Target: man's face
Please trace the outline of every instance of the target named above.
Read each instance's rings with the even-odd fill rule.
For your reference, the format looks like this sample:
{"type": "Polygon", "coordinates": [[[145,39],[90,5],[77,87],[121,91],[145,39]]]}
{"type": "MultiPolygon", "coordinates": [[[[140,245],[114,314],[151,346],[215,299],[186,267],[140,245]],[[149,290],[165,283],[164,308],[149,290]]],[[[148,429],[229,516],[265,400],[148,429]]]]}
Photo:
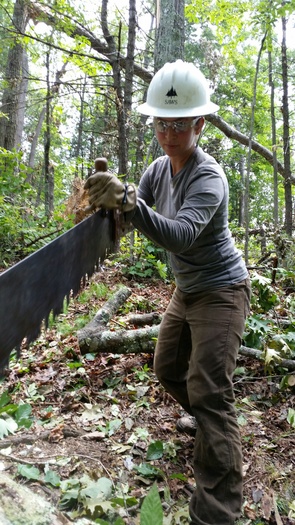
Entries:
{"type": "Polygon", "coordinates": [[[200,133],[204,123],[204,118],[202,117],[190,118],[192,117],[184,118],[160,118],[158,117],[154,119],[154,126],[157,139],[160,145],[166,154],[171,157],[181,157],[188,154],[194,150],[196,141],[196,136],[200,133]]]}

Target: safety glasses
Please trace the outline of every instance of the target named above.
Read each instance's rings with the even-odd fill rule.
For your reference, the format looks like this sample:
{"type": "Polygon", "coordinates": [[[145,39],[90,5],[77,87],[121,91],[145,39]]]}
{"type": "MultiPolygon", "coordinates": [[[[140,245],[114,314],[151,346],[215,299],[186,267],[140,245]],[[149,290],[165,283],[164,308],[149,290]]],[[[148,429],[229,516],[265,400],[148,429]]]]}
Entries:
{"type": "Polygon", "coordinates": [[[154,127],[157,132],[163,133],[167,132],[169,128],[171,128],[177,133],[182,133],[187,131],[196,125],[196,124],[200,118],[201,117],[197,117],[192,120],[188,121],[189,120],[182,120],[168,121],[162,120],[158,118],[154,118],[154,127]]]}

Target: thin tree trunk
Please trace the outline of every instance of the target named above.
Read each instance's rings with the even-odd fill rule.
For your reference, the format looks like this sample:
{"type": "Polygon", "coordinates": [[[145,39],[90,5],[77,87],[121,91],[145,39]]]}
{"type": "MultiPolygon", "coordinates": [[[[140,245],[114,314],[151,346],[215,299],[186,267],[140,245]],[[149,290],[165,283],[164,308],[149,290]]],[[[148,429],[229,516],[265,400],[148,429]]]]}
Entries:
{"type": "Polygon", "coordinates": [[[121,75],[120,52],[115,43],[114,37],[111,34],[108,27],[107,14],[108,0],[102,0],[101,15],[101,25],[105,39],[108,45],[109,50],[108,54],[108,58],[112,67],[113,75],[113,85],[115,93],[115,102],[117,114],[118,138],[118,152],[119,164],[118,169],[120,174],[126,174],[127,172],[128,161],[127,148],[126,119],[123,92],[121,79],[121,75]]]}
{"type": "Polygon", "coordinates": [[[47,79],[47,87],[46,110],[46,129],[45,133],[44,156],[44,165],[45,187],[45,211],[47,218],[50,218],[53,210],[53,193],[52,172],[50,169],[50,151],[51,135],[50,124],[51,120],[50,115],[50,104],[51,96],[49,78],[49,51],[46,55],[47,79]]]}
{"type": "MultiPolygon", "coordinates": [[[[76,169],[75,167],[76,177],[80,176],[79,175],[79,171],[78,164],[81,158],[83,163],[83,157],[84,159],[83,150],[82,140],[83,132],[84,112],[85,96],[87,84],[87,77],[85,74],[81,93],[80,96],[80,108],[79,117],[78,132],[77,141],[74,154],[76,159],[76,169]]],[[[81,170],[81,178],[83,178],[83,164],[81,170]]]]}
{"type": "Polygon", "coordinates": [[[27,53],[25,48],[23,49],[22,70],[22,76],[20,82],[20,87],[18,103],[17,112],[16,110],[17,116],[15,138],[15,146],[17,150],[21,147],[25,117],[26,101],[27,93],[28,89],[29,69],[28,58],[27,53]]]}
{"type": "MultiPolygon", "coordinates": [[[[0,109],[4,116],[0,118],[0,146],[8,150],[20,149],[24,120],[24,102],[27,94],[21,90],[26,89],[27,83],[24,78],[27,73],[27,68],[24,47],[17,36],[13,45],[9,50],[5,78],[7,86],[3,93],[2,104],[0,109]]],[[[23,34],[25,30],[28,20],[27,2],[24,0],[17,0],[15,1],[12,23],[18,33],[23,34]]]]}
{"type": "MultiPolygon", "coordinates": [[[[39,115],[38,121],[34,135],[32,140],[31,147],[29,155],[29,159],[28,163],[30,168],[33,170],[35,163],[35,156],[39,138],[42,127],[46,113],[46,106],[45,106],[39,115]]],[[[26,182],[31,183],[32,177],[33,172],[31,171],[27,176],[26,182]]]]}
{"type": "Polygon", "coordinates": [[[257,81],[258,75],[261,56],[264,45],[265,40],[267,35],[265,34],[261,42],[261,44],[257,59],[255,74],[253,90],[253,96],[251,106],[251,119],[250,124],[249,143],[247,161],[247,170],[245,182],[245,251],[245,261],[247,265],[249,261],[249,229],[250,217],[249,202],[250,180],[251,163],[252,145],[252,140],[254,129],[254,117],[256,101],[257,87],[257,81]]]}
{"type": "Polygon", "coordinates": [[[273,199],[274,205],[274,210],[273,215],[275,228],[278,226],[278,170],[276,149],[277,145],[276,130],[275,107],[275,93],[272,67],[273,69],[272,59],[272,55],[271,51],[268,51],[269,75],[269,82],[271,93],[270,91],[271,111],[272,139],[273,153],[273,168],[274,182],[273,180],[274,195],[273,199]]]}
{"type": "MultiPolygon", "coordinates": [[[[42,127],[46,114],[46,103],[44,107],[40,112],[36,128],[31,144],[31,149],[30,149],[28,165],[33,170],[35,164],[35,160],[36,150],[40,136],[41,131],[42,127]]],[[[61,81],[61,77],[66,73],[66,67],[67,63],[65,62],[60,70],[56,74],[54,83],[51,89],[51,94],[56,94],[59,92],[61,81]]],[[[31,183],[33,174],[32,170],[27,176],[26,182],[31,183]]]]}
{"type": "Polygon", "coordinates": [[[242,156],[239,161],[239,169],[241,185],[241,189],[239,199],[239,226],[242,226],[245,222],[245,161],[244,156],[242,156]]]}
{"type": "MultiPolygon", "coordinates": [[[[184,0],[159,0],[157,3],[157,24],[154,55],[154,68],[156,73],[166,62],[173,62],[184,57],[184,41],[185,37],[184,30],[184,0]]],[[[154,140],[152,144],[152,159],[155,159],[164,153],[159,145],[157,140],[154,140]]]]}
{"type": "Polygon", "coordinates": [[[284,165],[285,171],[284,175],[285,179],[284,190],[285,188],[285,225],[286,233],[290,236],[292,236],[293,224],[292,196],[291,175],[290,141],[289,109],[288,96],[288,65],[286,39],[287,21],[284,16],[282,19],[282,43],[281,47],[282,53],[282,69],[283,91],[283,101],[282,105],[283,121],[283,136],[284,158],[284,165]]]}

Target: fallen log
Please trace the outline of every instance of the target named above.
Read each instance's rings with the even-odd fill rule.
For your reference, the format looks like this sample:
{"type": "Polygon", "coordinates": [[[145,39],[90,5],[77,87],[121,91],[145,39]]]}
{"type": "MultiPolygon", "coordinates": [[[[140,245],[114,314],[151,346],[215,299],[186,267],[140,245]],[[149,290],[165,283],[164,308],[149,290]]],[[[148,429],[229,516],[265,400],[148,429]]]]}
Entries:
{"type": "MultiPolygon", "coordinates": [[[[111,318],[131,294],[131,290],[126,287],[122,287],[114,294],[96,314],[93,320],[77,333],[78,341],[80,348],[82,354],[91,353],[102,353],[107,352],[117,354],[124,354],[153,353],[158,335],[159,331],[159,324],[154,326],[131,330],[126,329],[113,331],[104,329],[111,318]]],[[[133,322],[134,326],[139,326],[143,323],[153,322],[160,323],[162,317],[157,314],[153,313],[140,316],[135,314],[128,319],[127,322],[133,322]]],[[[248,357],[254,358],[263,362],[264,360],[264,354],[262,351],[241,345],[238,354],[248,357]]],[[[295,361],[282,358],[273,363],[273,367],[281,367],[291,371],[295,370],[295,361]]]]}
{"type": "MultiPolygon", "coordinates": [[[[247,357],[253,357],[261,361],[264,361],[264,352],[262,352],[262,351],[241,345],[240,349],[239,350],[239,354],[240,354],[247,357]]],[[[273,366],[278,367],[286,368],[290,371],[295,370],[295,361],[293,360],[280,358],[276,362],[272,362],[273,366]]]]}
{"type": "Polygon", "coordinates": [[[155,343],[158,336],[159,326],[155,326],[132,330],[118,330],[114,331],[108,330],[103,331],[99,330],[86,338],[79,340],[80,349],[82,354],[106,352],[117,354],[144,353],[154,353],[155,343]]]}
{"type": "Polygon", "coordinates": [[[95,338],[95,334],[104,328],[112,317],[132,293],[130,289],[124,286],[117,291],[104,305],[96,314],[94,318],[84,327],[78,331],[77,335],[80,348],[82,353],[85,348],[85,352],[90,351],[88,348],[88,341],[91,341],[92,338],[95,338]]]}
{"type": "MultiPolygon", "coordinates": [[[[40,495],[35,493],[27,487],[19,483],[3,472],[1,472],[0,479],[0,521],[1,525],[22,525],[26,524],[43,525],[70,525],[72,522],[51,503],[47,501],[40,495]]],[[[87,523],[91,523],[87,520],[80,520],[80,524],[87,523]]]]}
{"type": "Polygon", "coordinates": [[[131,314],[126,318],[126,322],[130,325],[132,325],[136,327],[150,325],[159,324],[161,320],[161,315],[155,312],[151,312],[153,313],[137,314],[131,314]]]}
{"type": "MultiPolygon", "coordinates": [[[[90,337],[81,341],[82,345],[81,347],[81,354],[107,352],[116,354],[143,353],[153,353],[158,335],[159,331],[159,324],[155,326],[132,330],[125,330],[109,331],[109,330],[93,332],[90,337]]],[[[248,357],[254,358],[264,362],[264,354],[262,351],[240,345],[239,354],[248,357]]],[[[273,363],[273,367],[281,367],[291,371],[295,370],[295,360],[281,359],[273,363]]]]}

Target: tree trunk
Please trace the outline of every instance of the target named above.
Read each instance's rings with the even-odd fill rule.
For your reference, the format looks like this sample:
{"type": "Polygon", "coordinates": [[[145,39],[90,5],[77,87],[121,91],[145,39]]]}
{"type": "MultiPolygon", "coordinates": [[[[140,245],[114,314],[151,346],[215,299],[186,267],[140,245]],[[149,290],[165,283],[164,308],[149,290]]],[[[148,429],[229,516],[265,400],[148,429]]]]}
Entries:
{"type": "MultiPolygon", "coordinates": [[[[35,164],[35,158],[36,150],[38,143],[42,127],[46,114],[47,106],[45,105],[40,114],[38,120],[35,132],[32,139],[30,152],[29,155],[29,159],[28,163],[29,167],[33,170],[35,164]]],[[[51,94],[58,94],[61,82],[61,77],[66,73],[66,67],[67,63],[64,63],[61,69],[56,72],[55,81],[51,89],[51,94]]],[[[32,171],[27,175],[26,182],[31,183],[32,181],[33,171],[32,171]]]]}
{"type": "Polygon", "coordinates": [[[51,98],[51,94],[49,78],[49,53],[48,51],[46,56],[47,78],[47,87],[46,110],[46,126],[44,142],[44,163],[45,185],[45,212],[48,219],[51,217],[53,211],[54,201],[53,203],[54,181],[54,171],[50,164],[50,156],[51,134],[51,103],[50,105],[51,98]]]}
{"type": "Polygon", "coordinates": [[[273,180],[274,195],[273,199],[274,205],[274,210],[273,214],[274,224],[276,228],[278,225],[278,167],[276,150],[277,146],[276,130],[275,107],[275,93],[273,75],[272,52],[268,51],[269,77],[270,94],[271,114],[272,135],[273,157],[273,168],[274,182],[273,180]]]}
{"type": "Polygon", "coordinates": [[[288,64],[287,55],[286,36],[287,22],[285,16],[282,19],[282,43],[281,47],[282,53],[282,69],[283,91],[282,111],[283,115],[283,140],[284,162],[284,167],[285,169],[284,174],[285,182],[284,186],[285,190],[285,225],[286,233],[290,236],[292,236],[293,224],[293,213],[291,177],[290,139],[289,109],[288,98],[288,64]]]}
{"type": "Polygon", "coordinates": [[[24,122],[24,109],[22,106],[27,95],[23,90],[27,88],[27,82],[24,78],[27,73],[27,64],[24,47],[20,42],[18,33],[23,34],[25,30],[28,20],[27,2],[24,0],[16,0],[14,7],[12,23],[15,29],[17,35],[15,41],[8,54],[8,60],[6,69],[5,80],[7,86],[3,94],[1,110],[4,114],[0,119],[0,146],[8,150],[20,149],[20,138],[22,134],[24,122]]]}
{"type": "MultiPolygon", "coordinates": [[[[183,59],[184,55],[184,42],[185,38],[184,27],[184,0],[160,0],[157,4],[157,24],[154,55],[154,68],[156,73],[166,62],[173,62],[178,59],[183,59]]],[[[161,155],[162,155],[162,150],[157,141],[155,139],[152,144],[152,159],[155,159],[161,155]]]]}
{"type": "Polygon", "coordinates": [[[254,82],[253,91],[253,98],[251,104],[251,121],[250,126],[249,141],[247,161],[247,171],[245,181],[245,246],[244,250],[245,254],[245,261],[247,265],[249,261],[249,234],[250,216],[249,203],[250,181],[251,164],[252,146],[252,142],[254,127],[254,118],[256,102],[257,94],[257,81],[260,63],[261,56],[265,41],[266,37],[266,33],[262,39],[257,59],[254,82]]]}
{"type": "Polygon", "coordinates": [[[173,62],[184,57],[184,46],[185,36],[184,29],[185,25],[184,10],[184,0],[161,0],[158,2],[157,17],[157,25],[154,56],[155,71],[157,71],[167,62],[173,62]]]}
{"type": "MultiPolygon", "coordinates": [[[[105,353],[105,352],[123,355],[145,353],[153,353],[155,348],[156,342],[159,332],[159,325],[133,330],[121,330],[113,331],[100,329],[91,333],[88,333],[88,337],[82,338],[78,336],[79,343],[82,354],[91,353],[105,353]]],[[[248,357],[253,357],[263,362],[264,360],[264,353],[256,349],[246,347],[242,345],[239,350],[239,354],[248,357]]],[[[295,370],[295,360],[282,359],[272,365],[285,368],[289,370],[295,370]]]]}
{"type": "Polygon", "coordinates": [[[112,67],[113,73],[113,85],[115,93],[115,100],[117,116],[118,134],[118,153],[119,163],[118,170],[120,174],[127,174],[128,170],[128,132],[127,117],[131,110],[131,105],[130,94],[132,91],[134,64],[134,55],[135,35],[136,19],[135,0],[129,0],[129,21],[128,44],[128,55],[125,61],[126,72],[125,83],[125,93],[128,97],[124,101],[124,93],[122,85],[121,70],[122,66],[120,62],[120,48],[116,46],[114,38],[109,31],[107,19],[107,12],[108,0],[103,0],[101,10],[101,24],[104,36],[109,48],[108,55],[108,59],[112,67]]]}

